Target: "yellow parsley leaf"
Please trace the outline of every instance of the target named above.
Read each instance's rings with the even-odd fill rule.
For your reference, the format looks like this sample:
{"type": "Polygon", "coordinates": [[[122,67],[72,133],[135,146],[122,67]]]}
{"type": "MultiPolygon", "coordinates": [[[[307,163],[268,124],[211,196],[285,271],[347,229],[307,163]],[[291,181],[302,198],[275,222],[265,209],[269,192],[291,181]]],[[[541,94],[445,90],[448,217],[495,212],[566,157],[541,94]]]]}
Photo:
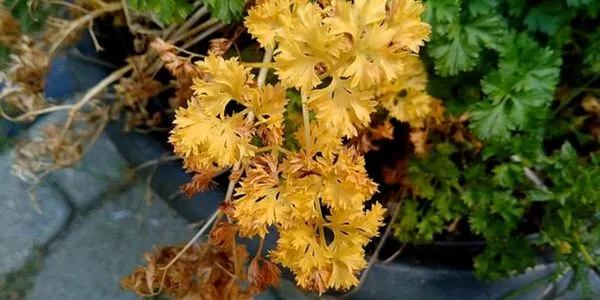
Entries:
{"type": "Polygon", "coordinates": [[[389,25],[395,34],[393,38],[394,47],[411,51],[415,53],[419,53],[419,48],[424,45],[424,41],[429,41],[429,35],[431,32],[431,26],[428,24],[421,21],[421,16],[425,9],[424,5],[420,1],[410,0],[392,0],[389,4],[390,16],[389,25]]]}
{"type": "Polygon", "coordinates": [[[197,63],[198,69],[206,75],[202,78],[194,78],[192,88],[194,91],[194,98],[201,102],[203,108],[208,115],[215,116],[224,116],[226,107],[229,102],[233,100],[242,104],[246,104],[249,91],[251,90],[250,85],[253,84],[253,76],[250,72],[250,68],[246,68],[241,65],[235,57],[225,61],[221,56],[209,55],[204,60],[197,63]]]}
{"type": "Polygon", "coordinates": [[[284,187],[279,180],[280,172],[277,159],[274,155],[264,155],[255,159],[246,170],[246,175],[241,181],[238,188],[236,188],[236,195],[234,215],[238,222],[241,236],[250,237],[257,235],[263,239],[268,231],[267,227],[279,222],[284,222],[290,213],[290,208],[286,200],[281,197],[284,187]]]}
{"type": "Polygon", "coordinates": [[[375,111],[376,102],[371,100],[373,97],[373,92],[360,92],[350,87],[347,81],[335,78],[327,87],[311,91],[309,95],[308,106],[314,111],[322,124],[330,131],[338,131],[343,136],[352,137],[357,135],[357,130],[355,126],[368,126],[370,122],[370,114],[375,111]]]}
{"type": "Polygon", "coordinates": [[[276,41],[282,34],[283,30],[291,21],[292,16],[290,8],[292,1],[290,0],[281,0],[277,1],[262,1],[254,6],[248,12],[244,25],[248,28],[248,32],[259,41],[263,47],[273,49],[276,41]]]}

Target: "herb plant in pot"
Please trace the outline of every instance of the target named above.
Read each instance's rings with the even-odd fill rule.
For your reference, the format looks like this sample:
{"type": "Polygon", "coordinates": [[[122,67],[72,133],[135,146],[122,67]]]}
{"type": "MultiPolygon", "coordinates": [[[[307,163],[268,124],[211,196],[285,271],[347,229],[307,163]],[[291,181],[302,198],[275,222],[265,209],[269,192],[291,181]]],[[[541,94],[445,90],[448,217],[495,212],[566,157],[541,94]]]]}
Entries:
{"type": "MultiPolygon", "coordinates": [[[[598,91],[597,33],[585,32],[584,28],[595,28],[598,4],[588,1],[542,1],[534,3],[483,1],[369,1],[289,1],[259,1],[250,5],[244,24],[249,34],[236,30],[212,42],[207,56],[196,54],[168,34],[149,34],[149,54],[130,62],[107,78],[99,90],[119,80],[116,90],[119,107],[128,106],[130,128],[158,129],[169,124],[170,107],[177,111],[169,140],[190,176],[173,161],[153,176],[158,190],[172,191],[185,181],[184,192],[197,198],[171,203],[189,218],[205,217],[209,219],[187,245],[159,247],[147,256],[148,264],[122,280],[124,286],[145,297],[163,293],[178,298],[247,298],[279,283],[282,266],[301,288],[321,293],[352,290],[344,296],[356,298],[448,298],[551,297],[561,292],[567,279],[571,288],[582,287],[586,297],[593,291],[587,275],[596,271],[598,189],[594,184],[600,172],[597,155],[598,91]],[[152,97],[165,98],[160,88],[163,64],[174,78],[176,93],[169,109],[156,109],[152,97]],[[212,189],[216,181],[224,181],[223,199],[212,189]],[[204,232],[209,234],[208,242],[197,243],[204,232]],[[139,68],[149,61],[152,72],[139,68]],[[262,61],[247,53],[259,53],[262,61]],[[242,244],[249,244],[250,256],[242,244]],[[253,238],[255,247],[245,241],[253,238]]],[[[151,5],[151,1],[132,1],[137,9],[154,11],[158,17],[173,16],[170,8],[183,7],[179,28],[201,26],[202,9],[178,0],[170,6],[151,5]]],[[[167,149],[151,138],[139,138],[110,131],[125,155],[139,161],[151,149],[167,149]]]]}
{"type": "MultiPolygon", "coordinates": [[[[545,298],[557,292],[551,283],[564,279],[569,271],[577,269],[569,287],[576,287],[593,267],[590,249],[596,249],[593,244],[577,246],[578,254],[568,241],[552,242],[543,228],[561,208],[536,197],[549,192],[566,178],[581,178],[587,199],[596,199],[597,189],[591,184],[598,171],[593,159],[584,158],[593,152],[595,140],[588,139],[587,151],[579,154],[569,143],[551,141],[528,140],[550,125],[553,92],[560,76],[561,57],[555,47],[569,47],[566,37],[561,43],[532,35],[536,29],[513,24],[533,17],[544,5],[516,8],[490,2],[482,7],[468,1],[446,6],[433,0],[424,15],[433,26],[432,42],[421,63],[414,54],[398,59],[396,66],[384,50],[414,52],[425,38],[429,27],[417,20],[422,11],[418,3],[325,3],[317,6],[321,20],[312,20],[319,31],[302,23],[311,20],[300,4],[282,6],[266,1],[252,8],[244,24],[266,49],[276,46],[274,63],[242,62],[207,57],[200,65],[206,76],[195,82],[195,93],[187,109],[180,109],[171,141],[189,169],[198,172],[190,187],[206,187],[210,173],[220,173],[223,147],[243,143],[229,150],[226,167],[240,161],[241,171],[233,171],[224,201],[234,206],[229,216],[242,236],[261,236],[275,223],[280,235],[270,256],[293,270],[300,286],[322,292],[329,288],[347,288],[359,282],[357,277],[336,286],[338,267],[333,252],[351,243],[342,238],[374,230],[351,225],[369,225],[373,210],[362,209],[364,219],[355,223],[350,215],[336,225],[336,197],[365,201],[375,192],[366,186],[359,153],[367,153],[367,167],[380,183],[378,195],[392,211],[390,224],[367,266],[378,273],[367,287],[352,296],[359,298],[369,295],[432,298],[448,297],[493,298],[518,295],[533,288],[545,298]],[[282,86],[286,87],[288,97],[277,109],[285,112],[282,139],[273,138],[272,115],[264,111],[257,123],[255,97],[264,102],[267,96],[247,96],[243,90],[257,87],[243,67],[273,68],[282,86]],[[281,233],[296,226],[286,223],[300,206],[293,198],[306,193],[317,203],[310,207],[321,212],[301,218],[305,231],[294,232],[293,238],[281,233]],[[228,131],[222,128],[210,136],[210,128],[218,128],[214,119],[231,122],[244,115],[230,139],[224,139],[216,149],[214,136],[228,131]],[[398,10],[406,14],[399,18],[406,31],[401,39],[376,35],[379,27],[388,28],[398,10]],[[285,260],[284,251],[298,250],[310,268],[285,260]],[[576,163],[569,172],[585,168],[585,173],[558,175],[555,165],[576,163]],[[401,263],[386,266],[376,263],[381,253],[387,253],[401,263]],[[354,152],[349,160],[340,152],[330,152],[333,141],[354,152]],[[391,283],[408,282],[409,293],[377,281],[383,277],[391,283]],[[475,266],[475,276],[495,283],[487,285],[464,272],[465,263],[475,266]],[[294,162],[306,160],[307,166],[295,165],[290,173],[290,157],[305,153],[294,162]],[[383,244],[391,232],[403,245],[383,244]],[[301,34],[312,29],[322,35],[316,40],[301,34]],[[382,38],[382,48],[369,48],[378,37],[382,38]],[[245,136],[249,122],[258,134],[245,136]],[[316,185],[298,189],[296,182],[308,182],[316,185]],[[443,288],[452,283],[460,286],[440,291],[432,282],[443,288]],[[346,168],[336,164],[346,162],[359,169],[346,168]],[[229,74],[246,74],[235,82],[229,74]],[[344,14],[360,17],[350,23],[344,14]],[[492,94],[503,86],[505,95],[492,94]],[[305,233],[316,240],[302,240],[305,233]],[[319,262],[320,256],[328,258],[331,262],[319,262]],[[522,59],[528,56],[537,57],[539,61],[522,59]],[[571,163],[563,160],[570,151],[571,163]],[[215,69],[231,70],[221,75],[215,69]],[[452,252],[450,259],[439,258],[452,252]],[[493,87],[487,80],[498,80],[493,87]],[[334,173],[319,168],[325,165],[334,173]],[[319,47],[330,40],[333,44],[319,47]],[[473,53],[465,53],[467,45],[473,53]],[[426,284],[410,284],[418,280],[426,284]]],[[[594,22],[595,16],[582,13],[582,6],[568,4],[569,22],[594,22]]],[[[587,231],[597,209],[592,202],[580,209],[588,214],[575,217],[587,231]]],[[[157,45],[169,61],[172,49],[164,45],[157,45]]],[[[591,80],[587,85],[595,84],[596,75],[583,71],[591,80]]],[[[224,215],[230,206],[222,207],[224,215]]]]}

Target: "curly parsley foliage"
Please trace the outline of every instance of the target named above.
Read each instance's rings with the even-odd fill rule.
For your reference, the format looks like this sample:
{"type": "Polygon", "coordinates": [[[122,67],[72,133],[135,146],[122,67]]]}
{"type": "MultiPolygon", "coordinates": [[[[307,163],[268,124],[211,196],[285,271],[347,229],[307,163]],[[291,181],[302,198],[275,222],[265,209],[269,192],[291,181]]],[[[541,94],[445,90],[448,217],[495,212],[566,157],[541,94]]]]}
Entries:
{"type": "Polygon", "coordinates": [[[582,110],[582,98],[600,99],[599,79],[600,69],[600,34],[599,30],[600,1],[583,0],[499,1],[475,0],[426,0],[427,10],[424,17],[433,27],[425,58],[430,60],[428,92],[444,101],[447,113],[456,117],[468,112],[468,128],[484,144],[482,149],[452,139],[452,130],[431,133],[428,141],[435,146],[426,156],[411,159],[407,170],[411,188],[395,226],[395,236],[406,243],[427,243],[444,236],[457,220],[468,226],[470,233],[486,241],[486,249],[474,259],[475,275],[486,280],[494,280],[520,273],[535,264],[536,248],[553,249],[560,269],[568,267],[574,271],[572,286],[586,287],[588,269],[597,267],[600,260],[596,251],[600,245],[600,156],[592,153],[598,149],[597,116],[582,110]],[[525,168],[538,176],[536,180],[525,174],[525,168]],[[540,233],[534,236],[526,236],[532,229],[540,233]]]}
{"type": "Polygon", "coordinates": [[[594,73],[600,73],[600,30],[596,30],[590,37],[590,41],[588,45],[585,49],[584,60],[585,65],[589,72],[594,73]]]}
{"type": "Polygon", "coordinates": [[[189,14],[193,11],[193,5],[186,0],[129,0],[129,5],[134,9],[140,11],[148,11],[154,13],[160,21],[166,24],[180,23],[186,19],[189,14]]]}
{"type": "Polygon", "coordinates": [[[475,275],[488,280],[496,280],[504,278],[516,273],[523,273],[526,269],[535,265],[536,260],[535,253],[532,248],[531,242],[525,237],[521,235],[513,238],[496,240],[488,240],[486,243],[486,248],[484,252],[474,259],[475,275]]]}
{"type": "Polygon", "coordinates": [[[246,0],[204,0],[203,2],[210,8],[213,17],[220,20],[225,23],[230,23],[241,19],[243,15],[246,0]]]}
{"type": "Polygon", "coordinates": [[[498,69],[491,72],[482,79],[482,91],[488,98],[472,106],[471,114],[471,129],[481,138],[485,140],[506,140],[510,138],[512,130],[531,130],[537,127],[544,121],[553,98],[554,89],[559,80],[561,59],[553,50],[541,47],[531,38],[525,34],[515,35],[509,35],[500,51],[500,60],[498,64],[498,69]]]}
{"type": "Polygon", "coordinates": [[[498,1],[476,1],[464,10],[460,0],[436,0],[428,2],[428,21],[432,24],[433,28],[429,53],[434,59],[436,72],[441,75],[446,76],[456,75],[460,72],[473,70],[479,63],[482,51],[487,48],[492,49],[496,48],[506,26],[504,19],[494,14],[494,8],[498,5],[498,1]]]}
{"type": "Polygon", "coordinates": [[[574,50],[565,51],[565,47],[575,47],[588,73],[598,73],[600,60],[597,34],[584,33],[588,37],[583,43],[578,35],[594,27],[600,6],[597,1],[559,1],[547,0],[530,3],[526,1],[429,0],[426,18],[432,25],[432,36],[427,51],[433,62],[433,68],[436,74],[459,83],[449,87],[456,91],[467,90],[469,85],[482,92],[479,96],[471,94],[456,95],[454,102],[467,102],[466,106],[447,103],[452,112],[457,107],[465,107],[470,110],[472,131],[481,139],[487,141],[509,140],[518,132],[524,132],[541,127],[548,117],[548,110],[552,103],[554,91],[559,81],[562,60],[561,56],[574,50]],[[471,79],[478,76],[482,80],[474,85],[471,79]]]}
{"type": "Polygon", "coordinates": [[[443,142],[436,145],[436,149],[425,157],[412,159],[408,167],[410,182],[414,186],[413,199],[404,200],[400,215],[395,225],[395,235],[401,242],[418,244],[432,242],[437,235],[443,232],[449,223],[464,219],[469,225],[472,233],[485,239],[488,245],[483,253],[475,258],[474,264],[478,277],[488,280],[497,279],[514,271],[522,271],[533,265],[535,255],[532,245],[525,243],[526,247],[520,247],[509,251],[501,249],[509,245],[523,244],[524,237],[517,230],[530,203],[525,194],[517,195],[512,191],[518,188],[532,189],[532,184],[526,180],[523,174],[523,166],[519,163],[500,163],[496,159],[494,168],[486,170],[486,165],[478,160],[466,146],[443,142]],[[500,264],[493,262],[500,259],[500,264]]]}
{"type": "MultiPolygon", "coordinates": [[[[486,249],[474,259],[475,274],[483,280],[496,280],[517,273],[521,273],[535,264],[535,248],[548,247],[554,248],[559,261],[568,265],[594,267],[600,260],[594,251],[600,244],[600,223],[598,217],[600,210],[600,191],[595,183],[600,182],[600,156],[581,157],[569,143],[565,143],[560,150],[549,156],[542,154],[522,152],[523,158],[520,162],[507,161],[501,155],[489,156],[486,161],[463,146],[442,142],[425,158],[415,158],[410,161],[408,170],[411,183],[414,188],[412,198],[403,200],[401,213],[394,227],[396,237],[402,242],[419,244],[433,242],[437,235],[442,234],[452,220],[462,219],[466,220],[472,233],[486,240],[486,249]],[[544,215],[539,221],[540,234],[538,238],[528,237],[520,231],[526,213],[532,209],[533,203],[545,203],[544,215]],[[539,187],[524,175],[523,168],[530,164],[535,164],[538,172],[549,186],[539,187]]],[[[517,150],[521,141],[516,141],[511,150],[517,150]]]]}
{"type": "MultiPolygon", "coordinates": [[[[170,24],[179,23],[185,20],[194,9],[194,5],[189,0],[129,0],[129,3],[132,8],[141,11],[148,11],[154,13],[160,20],[166,24],[170,24]]],[[[211,12],[211,16],[225,23],[229,23],[241,19],[245,5],[245,0],[203,0],[211,12]]]]}

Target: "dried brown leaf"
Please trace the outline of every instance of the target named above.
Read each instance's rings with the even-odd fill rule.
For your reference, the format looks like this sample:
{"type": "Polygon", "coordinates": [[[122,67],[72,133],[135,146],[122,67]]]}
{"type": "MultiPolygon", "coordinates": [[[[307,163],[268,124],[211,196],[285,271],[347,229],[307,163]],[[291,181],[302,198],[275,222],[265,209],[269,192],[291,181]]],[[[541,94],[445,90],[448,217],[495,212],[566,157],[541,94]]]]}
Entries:
{"type": "MultiPolygon", "coordinates": [[[[235,274],[235,265],[233,259],[232,251],[224,251],[217,247],[207,244],[195,244],[185,252],[165,272],[164,268],[185,246],[162,246],[145,255],[146,265],[136,268],[132,273],[121,280],[121,288],[133,291],[140,296],[152,296],[160,293],[178,299],[251,299],[253,294],[241,285],[244,277],[232,278],[231,274],[235,274]]],[[[238,265],[243,267],[247,256],[246,246],[237,246],[236,255],[238,265]]]]}
{"type": "Polygon", "coordinates": [[[210,40],[210,44],[208,52],[213,55],[220,56],[224,55],[232,47],[233,43],[233,41],[229,39],[225,38],[218,38],[210,40]]]}
{"type": "Polygon", "coordinates": [[[250,285],[249,289],[255,293],[259,293],[264,292],[267,288],[272,287],[279,285],[281,271],[277,265],[261,257],[255,257],[250,264],[248,271],[248,281],[250,285]]]}
{"type": "Polygon", "coordinates": [[[183,191],[186,195],[189,198],[198,193],[203,193],[215,187],[216,183],[212,180],[218,173],[218,169],[213,168],[200,173],[196,173],[192,178],[190,182],[185,184],[181,187],[183,191]]]}
{"type": "Polygon", "coordinates": [[[595,114],[600,115],[600,103],[599,99],[594,96],[595,95],[587,94],[583,99],[581,106],[582,106],[585,111],[591,113],[595,114]]]}
{"type": "Polygon", "coordinates": [[[236,236],[238,229],[237,225],[229,223],[220,222],[211,232],[209,235],[209,243],[210,243],[220,248],[225,251],[231,251],[233,248],[233,242],[236,236]]]}

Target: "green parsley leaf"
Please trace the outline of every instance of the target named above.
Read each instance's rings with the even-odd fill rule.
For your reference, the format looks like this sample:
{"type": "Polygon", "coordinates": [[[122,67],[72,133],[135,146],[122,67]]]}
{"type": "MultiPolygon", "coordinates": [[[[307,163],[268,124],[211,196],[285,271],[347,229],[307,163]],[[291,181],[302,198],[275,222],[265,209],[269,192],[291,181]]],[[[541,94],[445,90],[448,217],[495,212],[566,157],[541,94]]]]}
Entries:
{"type": "Polygon", "coordinates": [[[484,140],[509,140],[512,130],[530,130],[538,127],[547,117],[549,107],[553,97],[553,91],[559,80],[561,60],[551,49],[540,47],[535,41],[525,34],[516,35],[512,33],[500,50],[500,57],[499,68],[485,76],[482,82],[482,90],[489,98],[474,105],[471,111],[471,120],[470,127],[477,136],[484,140]]]}
{"type": "Polygon", "coordinates": [[[584,49],[583,60],[589,72],[594,73],[600,73],[600,29],[591,36],[590,44],[584,49]]]}
{"type": "Polygon", "coordinates": [[[429,55],[434,59],[436,72],[443,76],[452,76],[464,71],[472,71],[479,63],[481,52],[486,48],[494,49],[498,46],[498,42],[505,33],[506,24],[501,15],[494,13],[494,8],[498,5],[497,1],[489,1],[479,0],[470,2],[466,11],[461,11],[461,2],[454,0],[436,0],[427,2],[429,9],[427,15],[434,27],[429,48],[429,55]]]}
{"type": "Polygon", "coordinates": [[[496,166],[492,171],[494,174],[492,181],[497,185],[501,187],[514,189],[518,184],[524,183],[524,174],[523,169],[520,165],[513,163],[506,163],[496,166]]]}
{"type": "Polygon", "coordinates": [[[229,23],[240,20],[243,14],[246,1],[244,0],[202,0],[210,9],[212,17],[220,20],[225,23],[229,23]]]}
{"type": "Polygon", "coordinates": [[[515,128],[514,124],[511,121],[505,107],[505,102],[501,102],[498,104],[494,104],[488,101],[486,101],[475,104],[470,111],[470,128],[478,137],[484,140],[494,139],[504,141],[509,139],[511,131],[515,128]]]}
{"type": "Polygon", "coordinates": [[[129,0],[129,4],[133,9],[144,12],[152,12],[158,17],[160,21],[168,25],[184,21],[193,10],[193,5],[186,0],[129,0]]]}
{"type": "Polygon", "coordinates": [[[528,240],[523,235],[505,240],[490,240],[486,241],[486,247],[485,251],[474,259],[475,275],[481,279],[488,281],[497,280],[514,274],[515,270],[517,274],[525,272],[526,269],[535,265],[536,260],[536,256],[528,240]]]}

